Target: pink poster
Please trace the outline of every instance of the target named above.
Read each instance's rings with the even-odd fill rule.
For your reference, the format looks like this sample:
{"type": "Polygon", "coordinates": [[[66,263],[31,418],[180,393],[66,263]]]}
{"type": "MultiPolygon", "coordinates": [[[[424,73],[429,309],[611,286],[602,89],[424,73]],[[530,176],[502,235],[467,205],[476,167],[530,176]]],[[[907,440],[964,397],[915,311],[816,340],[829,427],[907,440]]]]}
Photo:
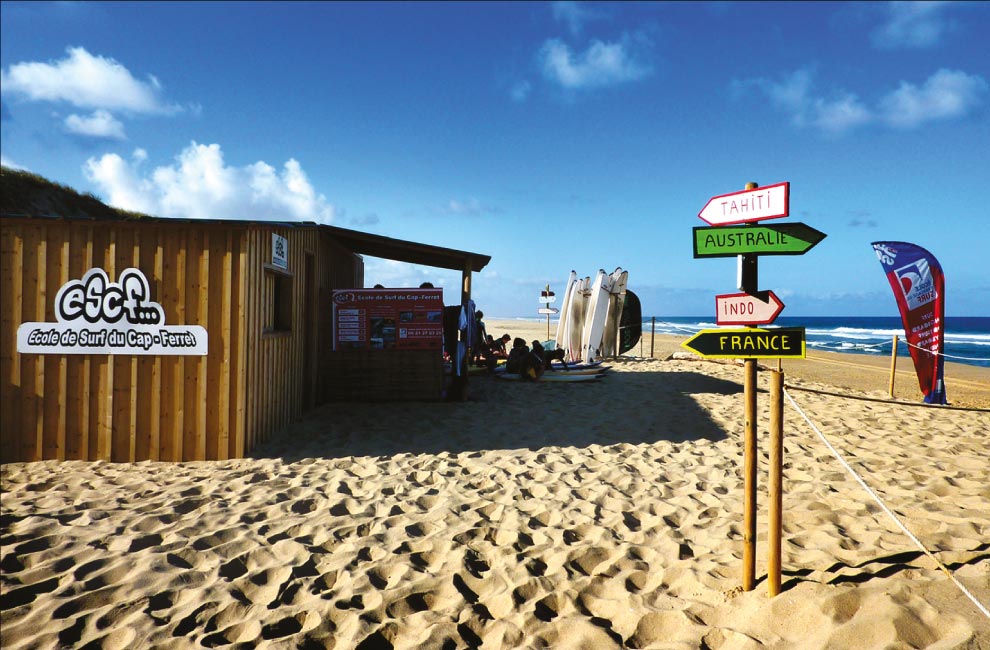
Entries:
{"type": "Polygon", "coordinates": [[[384,350],[442,350],[443,292],[441,288],[424,289],[346,289],[333,291],[334,351],[379,349],[384,350]]]}

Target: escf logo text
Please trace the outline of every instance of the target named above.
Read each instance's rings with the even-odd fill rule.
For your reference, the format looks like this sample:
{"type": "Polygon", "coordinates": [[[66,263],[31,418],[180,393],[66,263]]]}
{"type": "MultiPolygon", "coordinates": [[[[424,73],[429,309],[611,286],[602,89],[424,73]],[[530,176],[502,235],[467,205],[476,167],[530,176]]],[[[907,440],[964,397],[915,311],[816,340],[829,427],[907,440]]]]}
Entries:
{"type": "Polygon", "coordinates": [[[18,353],[53,354],[182,355],[205,356],[208,351],[208,337],[205,328],[195,325],[165,325],[165,312],[161,305],[151,300],[151,288],[145,275],[137,268],[124,269],[116,283],[111,281],[103,269],[93,267],[79,280],[70,280],[58,290],[55,301],[56,322],[24,322],[17,329],[17,349],[18,353]]]}

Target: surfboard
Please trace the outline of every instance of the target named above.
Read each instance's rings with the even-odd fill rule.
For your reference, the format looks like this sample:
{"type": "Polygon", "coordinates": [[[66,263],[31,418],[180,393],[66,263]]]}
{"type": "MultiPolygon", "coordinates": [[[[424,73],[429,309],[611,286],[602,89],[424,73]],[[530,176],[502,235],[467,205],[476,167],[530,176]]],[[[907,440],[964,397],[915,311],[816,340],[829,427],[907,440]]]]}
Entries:
{"type": "Polygon", "coordinates": [[[627,289],[620,321],[619,344],[619,355],[633,348],[640,340],[642,333],[642,324],[641,305],[638,296],[632,291],[627,289]]]}
{"type": "Polygon", "coordinates": [[[581,343],[589,294],[590,276],[579,280],[575,286],[570,305],[566,336],[567,342],[567,360],[577,362],[581,357],[581,343]]]}
{"type": "Polygon", "coordinates": [[[579,368],[570,370],[558,369],[549,370],[544,372],[544,377],[549,376],[566,375],[587,375],[604,374],[608,367],[590,367],[586,368],[579,368]]]}
{"type": "Polygon", "coordinates": [[[609,303],[602,343],[602,356],[607,358],[616,356],[620,329],[621,314],[623,309],[628,277],[628,272],[618,268],[611,274],[612,284],[610,291],[609,303]]]}
{"type": "Polygon", "coordinates": [[[599,359],[601,355],[602,338],[608,309],[610,290],[610,277],[605,271],[600,269],[594,281],[590,287],[589,301],[581,345],[582,360],[589,362],[599,359]]]}
{"type": "MultiPolygon", "coordinates": [[[[603,366],[600,358],[598,361],[594,361],[591,363],[570,363],[566,365],[569,370],[596,370],[599,372],[606,372],[612,366],[603,366]]],[[[550,367],[551,372],[559,370],[565,372],[563,364],[554,361],[550,367]]]]}
{"type": "MultiPolygon", "coordinates": [[[[537,381],[541,382],[545,381],[550,382],[576,382],[595,381],[600,379],[605,376],[603,374],[585,375],[570,375],[562,373],[558,374],[546,373],[537,381]]],[[[498,374],[499,378],[512,381],[523,381],[522,375],[511,373],[498,374]]]]}
{"type": "Polygon", "coordinates": [[[556,348],[566,348],[566,328],[568,320],[569,305],[577,279],[576,271],[572,270],[565,285],[565,289],[559,311],[559,316],[555,341],[556,348]]]}

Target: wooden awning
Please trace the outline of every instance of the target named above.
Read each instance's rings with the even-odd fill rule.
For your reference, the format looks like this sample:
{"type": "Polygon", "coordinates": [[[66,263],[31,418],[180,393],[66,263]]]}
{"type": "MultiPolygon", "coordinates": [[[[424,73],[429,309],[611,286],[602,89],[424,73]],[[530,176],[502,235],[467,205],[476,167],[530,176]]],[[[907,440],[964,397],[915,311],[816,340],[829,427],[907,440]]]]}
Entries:
{"type": "Polygon", "coordinates": [[[333,238],[343,246],[354,253],[398,261],[461,271],[479,272],[490,262],[491,256],[387,237],[333,226],[321,226],[322,230],[329,232],[333,238]]]}

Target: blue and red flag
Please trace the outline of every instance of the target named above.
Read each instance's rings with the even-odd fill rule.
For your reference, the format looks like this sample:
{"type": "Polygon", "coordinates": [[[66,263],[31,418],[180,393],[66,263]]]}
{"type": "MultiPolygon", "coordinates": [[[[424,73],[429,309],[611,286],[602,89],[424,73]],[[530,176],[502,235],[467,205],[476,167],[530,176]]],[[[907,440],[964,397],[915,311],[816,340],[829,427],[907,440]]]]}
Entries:
{"type": "Polygon", "coordinates": [[[946,404],[946,397],[944,383],[944,276],[940,264],[930,252],[919,246],[907,242],[886,241],[871,243],[883,267],[895,297],[900,313],[908,344],[925,402],[932,404],[946,404]]]}

